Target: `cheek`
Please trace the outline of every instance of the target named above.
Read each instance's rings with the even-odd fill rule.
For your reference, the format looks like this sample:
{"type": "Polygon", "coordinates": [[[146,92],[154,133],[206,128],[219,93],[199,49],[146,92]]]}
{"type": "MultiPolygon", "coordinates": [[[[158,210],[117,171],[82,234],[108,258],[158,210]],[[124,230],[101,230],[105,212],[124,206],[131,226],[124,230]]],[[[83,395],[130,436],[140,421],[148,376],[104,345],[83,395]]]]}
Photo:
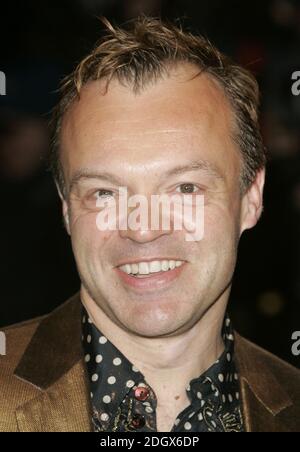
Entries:
{"type": "Polygon", "coordinates": [[[225,238],[230,240],[231,239],[236,240],[236,237],[238,237],[239,225],[239,220],[240,220],[238,203],[232,200],[230,201],[224,201],[208,205],[205,207],[204,216],[205,231],[204,232],[204,238],[208,238],[213,241],[213,240],[217,241],[219,239],[221,240],[225,238]]]}
{"type": "Polygon", "coordinates": [[[213,208],[207,209],[205,217],[204,239],[200,245],[201,251],[205,252],[208,257],[210,255],[212,260],[211,265],[214,266],[231,266],[235,262],[239,239],[239,218],[237,213],[227,207],[222,205],[223,206],[214,206],[213,208]]]}
{"type": "Polygon", "coordinates": [[[71,225],[70,229],[71,233],[71,238],[75,255],[91,255],[96,254],[99,258],[99,249],[104,250],[106,244],[109,240],[114,232],[112,231],[100,231],[97,227],[96,220],[98,215],[94,212],[92,213],[73,214],[71,217],[71,225]]]}

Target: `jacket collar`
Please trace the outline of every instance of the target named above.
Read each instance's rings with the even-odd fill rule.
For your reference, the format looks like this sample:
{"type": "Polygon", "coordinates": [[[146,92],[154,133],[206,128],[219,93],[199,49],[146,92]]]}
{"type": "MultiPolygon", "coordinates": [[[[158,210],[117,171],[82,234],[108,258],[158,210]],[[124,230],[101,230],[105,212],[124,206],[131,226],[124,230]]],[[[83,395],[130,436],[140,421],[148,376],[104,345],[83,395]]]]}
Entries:
{"type": "MultiPolygon", "coordinates": [[[[64,397],[70,388],[70,397],[78,397],[78,391],[86,406],[89,402],[87,378],[83,357],[81,341],[81,307],[80,296],[77,294],[41,321],[35,333],[15,371],[16,377],[34,386],[42,392],[46,391],[51,393],[51,389],[58,383],[63,383],[60,397],[64,397]],[[75,389],[73,380],[67,376],[77,368],[77,376],[81,381],[81,385],[75,389]]],[[[263,358],[264,352],[235,333],[236,338],[235,345],[235,357],[240,376],[241,393],[245,426],[247,431],[265,431],[272,430],[277,415],[293,404],[286,392],[273,375],[263,358]]],[[[85,429],[90,430],[90,421],[87,407],[85,414],[85,429]]]]}
{"type": "MultiPolygon", "coordinates": [[[[286,391],[278,381],[267,363],[270,361],[271,354],[261,349],[235,333],[236,340],[235,345],[235,358],[240,377],[240,381],[243,410],[245,424],[247,432],[273,431],[277,416],[284,410],[293,405],[293,403],[286,391]]],[[[285,427],[282,424],[283,432],[285,427]]]]}
{"type": "Polygon", "coordinates": [[[64,431],[69,432],[92,431],[91,421],[92,417],[87,376],[83,358],[83,354],[81,346],[81,304],[79,294],[77,294],[48,316],[44,317],[41,321],[13,375],[37,388],[37,397],[19,406],[16,412],[16,417],[20,431],[29,432],[55,432],[64,431]]]}
{"type": "Polygon", "coordinates": [[[69,371],[76,363],[82,359],[83,355],[81,343],[81,304],[79,294],[77,294],[49,315],[43,318],[38,327],[15,371],[16,376],[42,390],[46,390],[69,371]]]}

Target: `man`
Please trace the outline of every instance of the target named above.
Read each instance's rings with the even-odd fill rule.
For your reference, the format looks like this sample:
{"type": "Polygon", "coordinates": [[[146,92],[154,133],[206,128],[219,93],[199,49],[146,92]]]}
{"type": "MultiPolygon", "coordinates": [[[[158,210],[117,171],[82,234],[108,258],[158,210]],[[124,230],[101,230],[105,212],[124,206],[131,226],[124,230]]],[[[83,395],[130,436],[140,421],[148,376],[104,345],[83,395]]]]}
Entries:
{"type": "MultiPolygon", "coordinates": [[[[70,235],[82,285],[79,293],[49,316],[5,329],[8,355],[0,361],[0,380],[2,391],[0,406],[0,431],[72,431],[207,432],[298,431],[300,426],[300,375],[298,371],[250,343],[236,334],[226,313],[240,236],[257,223],[262,212],[265,169],[265,156],[258,125],[258,87],[251,74],[234,64],[203,38],[186,33],[172,25],[148,17],[132,21],[125,29],[114,28],[107,22],[108,33],[63,83],[60,102],[54,116],[53,169],[62,201],[65,224],[70,235]],[[104,212],[112,224],[111,209],[124,201],[120,188],[126,188],[128,195],[151,201],[153,195],[177,196],[172,208],[188,199],[193,209],[201,197],[204,201],[204,233],[202,238],[187,239],[188,227],[174,228],[174,218],[169,227],[130,227],[129,222],[120,221],[117,228],[104,228],[99,216],[104,212]]],[[[132,212],[133,204],[127,203],[126,211],[132,212]]],[[[125,220],[119,210],[115,217],[125,220]]],[[[186,225],[194,225],[190,217],[186,225]]]]}

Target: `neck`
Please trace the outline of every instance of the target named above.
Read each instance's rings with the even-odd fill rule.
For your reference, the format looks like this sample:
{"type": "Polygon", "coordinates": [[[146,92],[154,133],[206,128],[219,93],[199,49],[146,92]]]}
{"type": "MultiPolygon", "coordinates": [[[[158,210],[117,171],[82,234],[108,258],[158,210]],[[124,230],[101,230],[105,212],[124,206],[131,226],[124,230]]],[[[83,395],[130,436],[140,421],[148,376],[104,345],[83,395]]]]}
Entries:
{"type": "Polygon", "coordinates": [[[160,392],[167,396],[166,390],[172,392],[174,401],[174,394],[182,394],[192,379],[198,377],[208,369],[220,356],[224,349],[224,345],[221,334],[227,301],[226,294],[213,305],[191,329],[177,336],[154,338],[149,338],[138,336],[122,328],[110,319],[86,292],[81,290],[81,299],[93,323],[132,364],[139,369],[144,376],[148,384],[152,387],[158,398],[160,392]]]}

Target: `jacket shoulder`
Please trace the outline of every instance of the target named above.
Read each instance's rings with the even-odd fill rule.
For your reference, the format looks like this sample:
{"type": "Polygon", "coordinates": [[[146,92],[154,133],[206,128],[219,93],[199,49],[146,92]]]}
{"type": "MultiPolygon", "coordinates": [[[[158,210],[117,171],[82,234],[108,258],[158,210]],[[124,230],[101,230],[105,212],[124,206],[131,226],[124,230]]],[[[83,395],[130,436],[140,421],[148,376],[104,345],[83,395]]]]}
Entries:
{"type": "MultiPolygon", "coordinates": [[[[82,306],[79,302],[79,294],[76,294],[49,314],[1,329],[2,335],[5,339],[5,356],[0,355],[0,386],[1,390],[0,405],[0,432],[10,432],[19,431],[17,416],[18,408],[24,406],[40,396],[42,389],[39,385],[23,376],[18,370],[32,343],[40,340],[39,330],[43,332],[44,345],[53,340],[57,335],[57,328],[67,328],[71,317],[81,318],[77,315],[82,306]],[[48,336],[50,323],[52,335],[48,336]]],[[[42,369],[45,375],[43,364],[48,363],[50,368],[52,364],[51,359],[43,349],[41,343],[41,351],[42,355],[39,355],[36,347],[34,349],[34,353],[31,357],[34,367],[38,372],[42,369]]],[[[72,336],[72,332],[69,327],[68,334],[72,336]]]]}
{"type": "Polygon", "coordinates": [[[30,387],[13,374],[32,337],[40,323],[42,318],[37,318],[1,329],[2,344],[1,351],[5,353],[0,355],[0,385],[1,389],[0,408],[0,432],[10,431],[17,431],[17,427],[15,415],[16,408],[37,394],[37,388],[30,387]]]}
{"type": "Polygon", "coordinates": [[[255,369],[255,371],[261,370],[265,370],[274,377],[283,388],[293,401],[300,408],[300,370],[296,368],[264,349],[254,344],[248,340],[238,335],[237,336],[237,341],[238,355],[242,355],[244,360],[246,360],[246,367],[250,373],[255,369]]]}

